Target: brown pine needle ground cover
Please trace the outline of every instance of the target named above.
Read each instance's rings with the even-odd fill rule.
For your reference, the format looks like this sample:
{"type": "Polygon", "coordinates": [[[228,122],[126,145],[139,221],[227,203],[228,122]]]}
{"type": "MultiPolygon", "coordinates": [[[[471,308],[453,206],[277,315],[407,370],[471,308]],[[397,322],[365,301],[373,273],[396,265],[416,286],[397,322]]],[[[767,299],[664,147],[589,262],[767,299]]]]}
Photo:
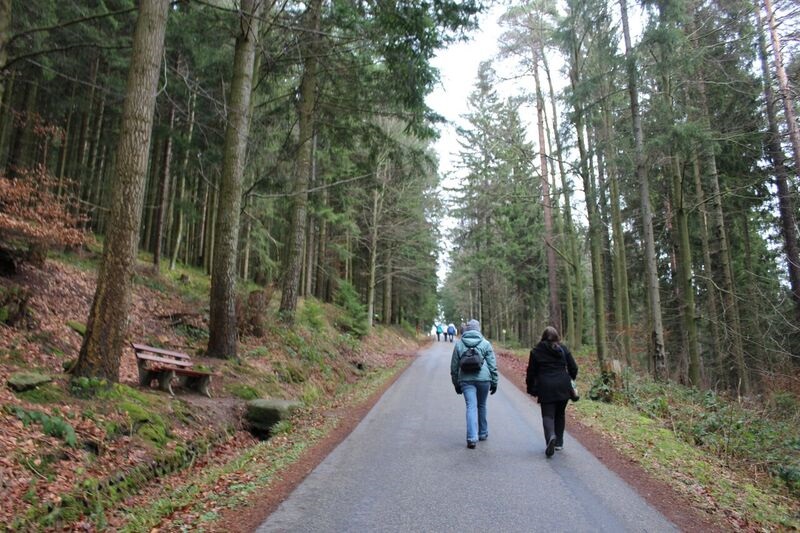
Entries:
{"type": "MultiPolygon", "coordinates": [[[[135,358],[130,347],[122,354],[119,384],[112,387],[96,382],[71,383],[62,368],[76,357],[82,340],[79,331],[88,311],[94,289],[94,256],[82,262],[70,257],[70,264],[50,259],[40,268],[27,265],[14,279],[0,278],[0,291],[14,287],[28,291],[31,320],[28,328],[0,327],[0,528],[31,530],[62,529],[90,530],[136,528],[144,522],[164,526],[203,518],[211,523],[217,511],[198,512],[189,502],[179,509],[158,504],[165,495],[179,494],[186,481],[218,500],[229,491],[233,498],[217,512],[246,500],[256,469],[237,470],[237,461],[255,461],[271,476],[301,456],[301,452],[334,431],[350,406],[363,402],[357,385],[364,383],[370,392],[401,370],[417,343],[398,333],[380,328],[362,343],[330,327],[337,309],[310,302],[292,330],[269,322],[265,338],[243,338],[238,361],[224,361],[200,357],[206,342],[207,303],[201,298],[208,279],[193,271],[188,277],[199,280],[193,297],[176,281],[182,273],[153,274],[149,265],[140,265],[130,318],[129,340],[168,347],[189,353],[196,363],[215,369],[211,399],[176,388],[176,397],[139,387],[135,358]],[[308,407],[290,424],[301,429],[259,444],[242,426],[243,403],[254,396],[302,399],[308,407]],[[10,374],[33,370],[52,376],[53,381],[30,392],[15,393],[5,385],[10,374]],[[174,460],[189,457],[188,469],[174,460]],[[134,512],[155,509],[142,517],[134,512]],[[116,488],[106,490],[110,479],[116,488]]],[[[201,493],[183,493],[190,503],[203,502],[201,493]]]]}

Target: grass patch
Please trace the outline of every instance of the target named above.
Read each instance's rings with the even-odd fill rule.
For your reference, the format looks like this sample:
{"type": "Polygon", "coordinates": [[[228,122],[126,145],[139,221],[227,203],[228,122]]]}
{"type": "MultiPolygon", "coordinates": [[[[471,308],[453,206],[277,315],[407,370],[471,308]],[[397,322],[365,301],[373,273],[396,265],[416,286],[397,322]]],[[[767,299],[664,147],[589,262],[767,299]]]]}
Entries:
{"type": "Polygon", "coordinates": [[[572,405],[580,421],[610,437],[615,443],[615,447],[634,460],[656,477],[667,482],[695,501],[701,509],[709,503],[697,495],[706,493],[723,508],[749,522],[761,524],[769,528],[800,528],[800,523],[791,499],[775,493],[753,483],[751,478],[730,469],[720,457],[686,441],[673,431],[663,426],[661,422],[645,415],[630,406],[591,401],[582,401],[572,405]]]}
{"type": "Polygon", "coordinates": [[[245,400],[250,400],[260,398],[262,394],[256,388],[242,383],[234,383],[225,386],[226,390],[233,396],[245,400]]]}
{"type": "Polygon", "coordinates": [[[86,324],[76,321],[71,320],[66,322],[67,326],[71,328],[74,331],[78,333],[82,336],[85,336],[86,332],[86,324]]]}
{"type": "MultiPolygon", "coordinates": [[[[238,456],[225,464],[204,470],[171,493],[169,497],[158,500],[151,505],[133,508],[126,514],[124,531],[131,532],[149,530],[158,525],[164,517],[178,511],[210,516],[214,513],[219,514],[224,508],[232,508],[246,503],[253,494],[266,491],[281,471],[299,459],[306,450],[321,440],[338,426],[338,417],[323,417],[321,424],[318,418],[308,421],[303,419],[282,422],[273,433],[273,437],[246,450],[238,456]],[[227,482],[226,490],[220,490],[220,484],[223,480],[227,482]]],[[[343,387],[340,394],[319,406],[325,408],[335,401],[339,404],[356,405],[364,401],[397,373],[401,371],[410,363],[406,360],[399,360],[394,366],[373,372],[362,381],[343,387]]],[[[213,524],[217,517],[208,520],[213,524]]]]}
{"type": "Polygon", "coordinates": [[[38,386],[33,389],[16,393],[17,396],[22,399],[29,402],[39,404],[55,404],[65,401],[66,395],[63,389],[54,383],[47,383],[38,386]]]}

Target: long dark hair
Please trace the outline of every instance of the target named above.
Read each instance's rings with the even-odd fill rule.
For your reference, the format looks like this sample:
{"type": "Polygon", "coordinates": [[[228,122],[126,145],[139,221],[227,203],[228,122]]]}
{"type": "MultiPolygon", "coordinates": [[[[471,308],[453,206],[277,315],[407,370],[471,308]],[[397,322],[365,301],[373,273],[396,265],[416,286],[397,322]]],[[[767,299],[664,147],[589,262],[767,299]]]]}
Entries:
{"type": "Polygon", "coordinates": [[[560,340],[560,336],[558,332],[555,327],[551,326],[547,326],[544,330],[540,341],[544,341],[550,344],[553,349],[558,349],[560,340]]]}

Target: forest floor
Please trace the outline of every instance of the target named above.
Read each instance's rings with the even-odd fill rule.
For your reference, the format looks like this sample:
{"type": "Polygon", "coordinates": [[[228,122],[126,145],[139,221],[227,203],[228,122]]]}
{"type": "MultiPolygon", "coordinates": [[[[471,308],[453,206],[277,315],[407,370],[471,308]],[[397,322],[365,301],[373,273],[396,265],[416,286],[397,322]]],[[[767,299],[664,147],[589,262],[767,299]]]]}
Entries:
{"type": "MultiPolygon", "coordinates": [[[[121,358],[120,384],[108,390],[77,390],[62,370],[64,363],[76,358],[82,339],[75,326],[85,320],[94,290],[94,264],[71,258],[69,262],[49,259],[42,268],[27,266],[14,279],[0,278],[0,290],[24,289],[32,314],[26,328],[0,326],[0,488],[0,530],[238,531],[252,531],[337,444],[347,436],[407,365],[420,345],[410,336],[383,328],[359,342],[333,329],[336,310],[320,304],[304,306],[293,329],[270,325],[265,338],[243,338],[238,361],[224,361],[201,358],[206,328],[202,285],[189,291],[183,273],[154,274],[149,266],[140,267],[130,319],[130,340],[178,349],[192,354],[194,360],[216,369],[211,399],[178,389],[174,398],[138,387],[135,357],[127,346],[121,358]],[[245,399],[259,396],[301,399],[306,406],[281,432],[264,442],[247,433],[241,420],[245,399]],[[11,374],[23,370],[36,370],[52,375],[55,381],[32,392],[17,394],[4,385],[11,374]],[[208,443],[185,465],[143,477],[141,465],[168,463],[192,443],[208,443]],[[113,488],[107,481],[122,478],[135,480],[129,489],[113,488]],[[47,418],[30,418],[37,411],[47,418]]],[[[798,503],[780,499],[790,516],[784,523],[759,519],[741,509],[746,503],[726,500],[696,484],[671,482],[647,463],[659,461],[657,454],[635,455],[609,422],[602,423],[593,401],[571,405],[567,430],[684,531],[797,529],[798,503]]],[[[500,367],[505,377],[524,390],[525,357],[500,350],[500,367]]],[[[685,476],[676,465],[673,477],[683,482],[685,476]]],[[[204,276],[190,273],[189,286],[204,276]]]]}

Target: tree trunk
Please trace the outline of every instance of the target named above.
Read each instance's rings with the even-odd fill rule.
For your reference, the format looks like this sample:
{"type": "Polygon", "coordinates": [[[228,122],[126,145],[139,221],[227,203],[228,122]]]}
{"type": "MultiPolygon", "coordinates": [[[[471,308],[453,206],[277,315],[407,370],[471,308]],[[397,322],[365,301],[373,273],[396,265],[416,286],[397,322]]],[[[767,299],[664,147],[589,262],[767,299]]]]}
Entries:
{"type": "Polygon", "coordinates": [[[775,174],[781,224],[781,231],[784,242],[784,248],[789,274],[790,286],[795,307],[795,323],[800,328],[800,248],[798,241],[797,221],[792,189],[785,162],[786,158],[781,145],[781,138],[775,106],[775,96],[772,89],[771,78],[768,66],[766,43],[760,11],[757,5],[756,13],[759,48],[765,97],[765,102],[768,125],[768,131],[766,141],[769,155],[775,174]]]}
{"type": "MultiPolygon", "coordinates": [[[[772,44],[775,66],[781,99],[783,103],[786,125],[789,135],[794,157],[795,174],[800,176],[800,132],[798,132],[798,128],[794,111],[795,100],[792,96],[791,89],[783,63],[782,54],[782,47],[775,21],[775,14],[773,10],[771,0],[764,0],[765,7],[768,26],[772,44]]],[[[756,10],[760,10],[759,5],[756,10]]]]}
{"type": "Polygon", "coordinates": [[[159,184],[157,194],[154,235],[153,264],[154,269],[157,273],[160,268],[161,257],[162,253],[162,245],[164,241],[164,229],[168,213],[168,208],[171,185],[171,171],[170,173],[172,159],[173,133],[175,118],[175,105],[173,101],[170,105],[168,123],[168,129],[165,136],[163,145],[159,184]]]}
{"type": "MultiPolygon", "coordinates": [[[[672,203],[674,208],[677,257],[677,269],[680,305],[683,327],[687,342],[688,368],[689,384],[696,386],[700,385],[699,349],[695,315],[694,290],[692,280],[692,264],[690,242],[688,228],[688,216],[683,188],[683,179],[680,162],[677,155],[671,156],[672,164],[672,203]]],[[[664,94],[669,95],[668,89],[664,94]]]]}
{"type": "MultiPolygon", "coordinates": [[[[574,122],[580,159],[579,169],[583,180],[589,226],[590,250],[592,269],[592,275],[595,327],[595,339],[598,363],[602,371],[607,369],[606,355],[607,351],[606,340],[607,336],[606,325],[604,289],[602,266],[602,250],[599,213],[597,209],[595,183],[589,169],[589,159],[584,138],[583,111],[576,101],[574,107],[574,122]]],[[[578,71],[579,53],[574,42],[571,54],[570,80],[574,89],[578,83],[578,71]]]]}
{"type": "Polygon", "coordinates": [[[312,139],[315,127],[314,120],[315,96],[317,84],[317,51],[320,38],[319,34],[322,0],[310,0],[306,13],[309,44],[305,54],[302,79],[300,84],[298,109],[299,121],[299,131],[296,170],[294,185],[291,227],[287,246],[281,303],[279,309],[282,319],[289,323],[293,322],[297,303],[303,255],[308,195],[307,191],[311,168],[312,139]]]}
{"type": "Polygon", "coordinates": [[[120,359],[126,334],[141,217],[145,177],[162,52],[168,12],[169,0],[141,0],[135,32],[116,160],[116,179],[112,197],[110,223],[104,244],[104,250],[97,281],[97,285],[82,346],[73,373],[77,376],[101,377],[113,381],[118,381],[120,359]]]}
{"type": "Polygon", "coordinates": [[[705,282],[711,337],[710,341],[712,356],[716,369],[717,376],[722,374],[724,366],[720,327],[722,322],[719,310],[718,293],[717,287],[713,280],[711,269],[712,264],[709,241],[708,216],[706,205],[706,195],[703,187],[699,156],[696,155],[693,162],[695,185],[695,200],[698,206],[698,212],[700,219],[700,234],[703,259],[703,270],[702,275],[705,282]]]}
{"type": "Polygon", "coordinates": [[[13,123],[12,101],[14,94],[14,89],[17,76],[15,72],[3,76],[3,97],[2,120],[0,124],[0,165],[8,161],[8,157],[10,150],[9,143],[9,139],[14,128],[13,123]]]}
{"type": "Polygon", "coordinates": [[[236,297],[237,260],[242,191],[242,183],[250,121],[250,104],[260,12],[263,3],[257,0],[242,0],[239,27],[241,32],[237,37],[235,51],[223,159],[222,177],[219,190],[219,200],[215,230],[213,265],[210,296],[209,339],[207,353],[210,357],[237,358],[237,323],[235,311],[236,297]]]}
{"type": "Polygon", "coordinates": [[[645,162],[643,135],[639,105],[639,98],[636,77],[636,65],[631,43],[627,12],[627,0],[620,0],[621,12],[625,45],[628,79],[628,88],[631,105],[631,112],[635,149],[635,159],[636,175],[639,186],[644,246],[644,255],[646,270],[646,284],[650,311],[653,369],[656,379],[666,379],[666,350],[665,350],[658,275],[657,268],[648,177],[645,162]]]}
{"type": "Polygon", "coordinates": [[[9,155],[7,167],[7,175],[13,178],[17,176],[19,171],[30,165],[30,156],[33,150],[34,135],[33,130],[33,117],[36,110],[36,104],[38,91],[38,87],[34,81],[27,88],[25,95],[25,122],[14,135],[9,155]]]}
{"type": "Polygon", "coordinates": [[[627,366],[633,365],[631,347],[631,327],[630,306],[628,289],[627,260],[620,208],[620,193],[618,181],[618,174],[615,159],[611,149],[612,136],[611,115],[609,103],[607,101],[603,107],[603,124],[610,188],[611,223],[613,240],[613,268],[615,292],[614,304],[617,329],[617,335],[621,338],[622,348],[627,366]]]}
{"type": "MultiPolygon", "coordinates": [[[[368,327],[372,328],[374,324],[375,296],[378,248],[378,227],[381,216],[383,193],[377,187],[373,189],[372,208],[372,216],[369,239],[368,287],[367,295],[368,327]]],[[[380,178],[380,168],[378,177],[380,178]]]]}
{"type": "MultiPolygon", "coordinates": [[[[316,285],[315,294],[318,299],[323,300],[327,300],[327,271],[328,267],[327,262],[327,222],[325,217],[321,217],[320,222],[317,257],[318,257],[316,277],[316,285]]],[[[324,210],[328,207],[328,189],[324,188],[322,192],[321,207],[324,210]]]]}
{"type": "Polygon", "coordinates": [[[538,48],[534,53],[534,64],[533,69],[536,94],[537,126],[539,147],[540,169],[540,179],[542,190],[542,198],[545,233],[544,237],[546,249],[549,295],[549,325],[554,326],[560,333],[562,330],[557,271],[558,267],[553,238],[552,201],[549,184],[549,176],[547,164],[546,141],[544,131],[544,101],[539,74],[539,57],[541,52],[538,48]]]}
{"type": "Polygon", "coordinates": [[[9,41],[9,28],[11,24],[12,14],[12,0],[0,0],[0,108],[10,108],[4,98],[5,81],[8,73],[5,69],[8,57],[7,45],[9,41]]]}
{"type": "MultiPolygon", "coordinates": [[[[56,174],[58,178],[58,182],[56,194],[60,199],[64,193],[64,180],[65,176],[70,144],[70,134],[73,127],[73,122],[74,108],[70,104],[65,121],[65,128],[59,152],[59,162],[56,170],[56,174]]],[[[74,101],[75,89],[73,84],[71,101],[74,101]]]]}
{"type": "Polygon", "coordinates": [[[549,94],[552,111],[553,131],[557,153],[557,159],[564,198],[564,222],[567,244],[567,254],[570,258],[570,262],[565,265],[567,276],[574,281],[574,298],[571,292],[572,284],[568,284],[568,291],[567,332],[566,338],[574,350],[579,350],[582,346],[582,339],[584,308],[582,263],[572,216],[571,203],[571,184],[564,167],[562,142],[559,132],[558,114],[552,80],[546,56],[542,56],[542,62],[548,82],[549,94]],[[570,309],[575,301],[574,311],[570,309]]]}
{"type": "Polygon", "coordinates": [[[98,107],[97,115],[89,165],[90,169],[89,175],[92,188],[88,199],[90,203],[90,207],[93,211],[94,227],[97,228],[101,210],[101,201],[103,180],[100,171],[100,157],[102,152],[103,128],[104,123],[106,98],[106,92],[102,91],[98,107]]]}
{"type": "Polygon", "coordinates": [[[185,211],[184,202],[189,158],[191,151],[191,145],[193,134],[195,118],[195,113],[196,91],[192,89],[188,106],[188,122],[186,138],[186,145],[180,169],[180,180],[178,186],[174,211],[175,223],[171,248],[170,270],[175,270],[177,259],[183,236],[185,221],[185,211]]]}
{"type": "MultiPolygon", "coordinates": [[[[717,245],[711,248],[712,266],[717,272],[716,278],[720,280],[722,292],[723,320],[728,323],[731,336],[730,342],[733,359],[736,381],[740,383],[746,393],[750,393],[750,381],[744,358],[744,348],[742,340],[742,329],[730,255],[727,233],[725,226],[722,202],[722,195],[716,163],[716,158],[712,149],[709,147],[704,150],[705,160],[708,170],[711,189],[711,218],[713,234],[712,241],[717,245]]],[[[700,80],[698,84],[700,109],[703,114],[703,122],[706,127],[710,127],[710,123],[705,88],[701,72],[700,80]]]]}
{"type": "Polygon", "coordinates": [[[84,110],[81,114],[81,124],[77,148],[77,158],[76,162],[77,168],[74,169],[75,179],[79,180],[80,192],[80,198],[87,201],[90,188],[88,166],[88,160],[90,149],[90,129],[92,121],[92,113],[95,102],[95,94],[100,64],[100,58],[99,56],[94,59],[89,81],[90,87],[84,110]]]}
{"type": "Polygon", "coordinates": [[[587,134],[587,146],[589,154],[594,154],[597,162],[597,173],[590,168],[590,175],[597,176],[597,183],[595,187],[595,198],[598,215],[601,250],[601,260],[604,290],[604,299],[606,303],[606,309],[604,309],[607,319],[617,320],[617,315],[613,315],[614,285],[614,278],[613,263],[611,255],[611,239],[609,233],[610,224],[609,220],[606,178],[608,164],[605,159],[598,130],[597,117],[592,116],[587,134]]]}
{"type": "Polygon", "coordinates": [[[392,278],[393,274],[392,269],[392,259],[391,252],[388,252],[386,260],[384,277],[383,306],[383,317],[382,323],[388,326],[392,323],[392,293],[393,289],[392,284],[392,278]]]}

